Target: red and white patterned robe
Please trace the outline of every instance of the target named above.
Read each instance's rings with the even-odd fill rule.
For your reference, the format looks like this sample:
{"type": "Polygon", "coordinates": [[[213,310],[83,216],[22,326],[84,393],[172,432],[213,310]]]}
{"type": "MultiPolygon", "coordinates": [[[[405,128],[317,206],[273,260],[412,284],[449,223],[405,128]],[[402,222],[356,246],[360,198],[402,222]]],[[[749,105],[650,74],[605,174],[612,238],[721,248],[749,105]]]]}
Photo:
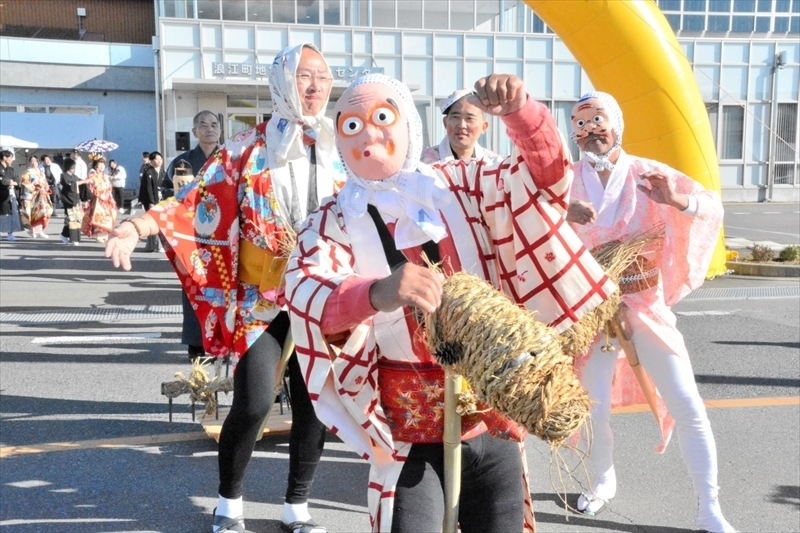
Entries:
{"type": "MultiPolygon", "coordinates": [[[[491,283],[524,307],[538,312],[539,319],[562,331],[607,298],[616,289],[564,220],[571,175],[570,164],[554,122],[544,106],[529,99],[523,109],[503,118],[516,148],[506,159],[459,161],[434,166],[438,178],[445,182],[454,196],[441,213],[448,232],[439,249],[454,250],[460,267],[491,283]]],[[[415,323],[406,307],[390,313],[378,312],[349,328],[347,339],[334,359],[322,330],[329,298],[343,298],[336,289],[353,276],[366,280],[387,277],[390,273],[374,223],[369,216],[352,217],[340,206],[340,197],[330,199],[308,220],[288,265],[286,291],[299,361],[319,419],[371,464],[368,498],[372,532],[388,532],[391,528],[394,489],[411,443],[394,441],[381,404],[378,389],[378,358],[406,362],[430,360],[415,340],[415,323]]],[[[525,531],[533,530],[532,506],[527,502],[525,531]]]]}

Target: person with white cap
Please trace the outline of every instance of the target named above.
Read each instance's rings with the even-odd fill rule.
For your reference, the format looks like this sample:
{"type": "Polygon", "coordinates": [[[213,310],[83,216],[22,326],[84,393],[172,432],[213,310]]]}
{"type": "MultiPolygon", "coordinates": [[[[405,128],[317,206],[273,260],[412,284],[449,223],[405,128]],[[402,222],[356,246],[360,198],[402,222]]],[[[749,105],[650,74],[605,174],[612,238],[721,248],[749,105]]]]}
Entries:
{"type": "MultiPolygon", "coordinates": [[[[420,163],[422,123],[407,85],[381,74],[368,74],[354,81],[335,104],[336,143],[349,179],[338,195],[325,201],[301,231],[286,273],[286,291],[298,358],[319,418],[371,465],[368,498],[372,533],[412,533],[441,531],[445,509],[442,495],[444,371],[423,343],[424,329],[415,319],[417,310],[430,313],[441,304],[443,276],[426,267],[425,256],[447,275],[464,270],[492,284],[520,306],[537,311],[539,319],[563,331],[610,296],[617,289],[563,219],[571,173],[567,149],[546,106],[530,97],[518,76],[499,74],[480,79],[469,103],[501,117],[515,148],[506,159],[451,161],[430,166],[420,163]],[[327,349],[328,341],[342,347],[333,358],[327,349]]],[[[461,420],[462,464],[458,519],[462,533],[534,531],[532,505],[524,456],[525,429],[496,411],[482,408],[461,420]]]]}
{"type": "Polygon", "coordinates": [[[495,158],[498,154],[482,147],[478,142],[479,138],[488,130],[489,124],[480,108],[472,104],[467,97],[475,91],[468,89],[461,89],[452,93],[440,106],[443,116],[443,124],[447,133],[438,146],[429,147],[423,151],[420,158],[423,163],[430,164],[455,160],[466,160],[472,158],[480,159],[485,158],[495,158]]]}
{"type": "Polygon", "coordinates": [[[640,364],[655,386],[652,400],[662,433],[662,441],[656,451],[661,454],[668,444],[673,426],[677,428],[681,451],[691,477],[698,502],[697,527],[711,533],[729,533],[735,530],[723,517],[718,500],[716,446],[703,401],[698,392],[687,350],[670,307],[703,283],[721,227],[723,208],[719,196],[682,173],[659,162],[627,154],[621,147],[624,123],[620,106],[610,94],[594,91],[583,96],[571,110],[572,136],[584,154],[575,165],[567,220],[589,250],[664,225],[666,237],[639,257],[620,280],[622,334],[632,342],[621,342],[620,350],[610,351],[599,338],[586,354],[576,360],[576,368],[591,401],[592,448],[588,461],[591,488],[579,496],[576,509],[587,515],[597,515],[616,494],[616,476],[613,463],[613,436],[610,425],[611,407],[645,402],[644,391],[653,389],[646,383],[642,388],[631,370],[640,364]],[[638,360],[623,352],[627,349],[638,356],[638,360]],[[612,405],[612,398],[622,399],[612,405]]]}
{"type": "MultiPolygon", "coordinates": [[[[161,233],[168,254],[200,321],[205,352],[216,357],[230,356],[235,362],[233,405],[224,422],[219,439],[219,499],[214,514],[213,533],[244,532],[243,503],[243,478],[265,417],[274,404],[277,367],[290,324],[283,305],[282,268],[286,256],[285,247],[323,197],[332,195],[346,179],[335,150],[333,124],[325,113],[334,78],[326,61],[313,43],[287,47],[274,58],[268,78],[275,110],[270,120],[236,136],[211,155],[197,178],[142,216],[120,224],[107,244],[106,253],[115,265],[130,270],[130,255],[139,239],[161,233]]],[[[324,533],[325,529],[310,518],[307,500],[325,441],[326,428],[316,417],[295,357],[291,356],[288,366],[292,423],[289,446],[289,483],[280,518],[282,529],[291,533],[324,533]]]]}

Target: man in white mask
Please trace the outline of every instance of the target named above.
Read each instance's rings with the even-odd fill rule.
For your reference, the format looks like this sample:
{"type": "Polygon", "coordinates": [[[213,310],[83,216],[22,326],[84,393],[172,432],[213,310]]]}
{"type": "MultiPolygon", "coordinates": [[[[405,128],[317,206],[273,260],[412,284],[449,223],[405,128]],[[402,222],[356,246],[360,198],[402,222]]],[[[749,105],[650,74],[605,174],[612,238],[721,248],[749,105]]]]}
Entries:
{"type": "MultiPolygon", "coordinates": [[[[126,221],[116,229],[105,250],[115,265],[130,269],[130,255],[138,239],[160,233],[170,258],[201,323],[205,353],[219,357],[227,355],[238,361],[234,374],[234,396],[232,408],[223,425],[219,443],[219,499],[214,518],[213,533],[244,532],[242,482],[262,421],[274,403],[275,373],[289,326],[287,314],[280,309],[283,303],[282,271],[285,260],[283,247],[301,227],[307,215],[319,205],[320,199],[337,191],[345,177],[334,148],[332,121],[324,116],[333,79],[325,59],[313,44],[285,48],[274,60],[268,77],[275,111],[270,121],[240,134],[211,156],[197,179],[141,217],[126,221]]],[[[325,427],[317,420],[295,357],[288,362],[293,420],[289,451],[289,485],[281,516],[282,528],[291,533],[324,533],[325,529],[312,521],[306,504],[325,438],[325,427]]]]}
{"type": "MultiPolygon", "coordinates": [[[[368,496],[372,533],[412,533],[441,530],[444,508],[442,492],[443,432],[443,370],[420,340],[423,330],[414,319],[414,308],[431,313],[441,302],[443,277],[425,266],[422,252],[448,275],[463,269],[492,284],[521,306],[539,312],[539,319],[563,331],[606,299],[616,288],[563,220],[571,172],[566,148],[546,107],[528,96],[521,79],[511,75],[493,75],[479,80],[469,103],[486,112],[501,116],[515,149],[506,159],[451,161],[433,167],[420,163],[422,124],[409,89],[397,80],[372,73],[353,82],[335,105],[337,146],[349,178],[343,190],[310,217],[287,268],[287,293],[298,357],[319,417],[371,466],[368,496]],[[326,342],[343,346],[334,361],[328,354],[326,342]]],[[[521,446],[526,430],[490,408],[462,419],[462,480],[458,520],[463,533],[533,531],[533,514],[521,446]]]]}
{"type": "Polygon", "coordinates": [[[658,391],[654,401],[667,409],[657,409],[663,440],[656,452],[663,452],[669,440],[673,426],[677,428],[682,455],[691,475],[698,504],[697,527],[711,533],[729,533],[735,531],[722,515],[718,499],[716,446],[704,405],[697,389],[687,350],[670,307],[703,283],[721,227],[723,209],[719,196],[678,171],[659,162],[629,155],[621,147],[624,124],[621,110],[615,99],[607,93],[595,92],[583,96],[572,109],[572,136],[583,152],[583,158],[575,164],[567,220],[589,250],[664,225],[667,233],[662,244],[639,256],[618,283],[622,297],[621,322],[628,331],[639,360],[629,363],[622,350],[601,350],[603,342],[596,342],[585,356],[576,360],[576,368],[591,400],[592,448],[588,462],[591,476],[591,489],[579,497],[576,509],[588,515],[596,515],[616,493],[616,478],[612,459],[613,437],[609,422],[612,407],[647,401],[630,368],[640,363],[658,391]],[[612,405],[612,389],[623,403],[612,405]]]}

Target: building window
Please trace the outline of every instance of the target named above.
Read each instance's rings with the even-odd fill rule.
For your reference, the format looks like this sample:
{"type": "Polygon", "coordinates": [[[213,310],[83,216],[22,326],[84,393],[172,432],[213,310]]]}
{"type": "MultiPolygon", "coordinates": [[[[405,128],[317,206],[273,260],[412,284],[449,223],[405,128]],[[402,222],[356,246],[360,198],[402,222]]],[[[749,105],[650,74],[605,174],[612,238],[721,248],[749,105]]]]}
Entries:
{"type": "MultiPolygon", "coordinates": [[[[789,33],[800,33],[800,17],[792,17],[791,20],[790,28],[789,29],[789,33]]],[[[798,0],[798,5],[800,5],[800,0],[798,0]]]]}
{"type": "Polygon", "coordinates": [[[721,159],[728,160],[741,160],[743,153],[744,119],[744,108],[739,105],[727,105],[722,107],[722,118],[720,142],[721,144],[721,159]]]}
{"type": "Polygon", "coordinates": [[[788,32],[789,28],[789,17],[775,17],[774,26],[774,33],[784,33],[788,32]]]}
{"type": "Polygon", "coordinates": [[[199,19],[218,20],[220,19],[220,7],[219,0],[197,0],[197,15],[199,19]]]}
{"type": "Polygon", "coordinates": [[[704,31],[705,27],[705,15],[683,15],[683,30],[687,31],[700,32],[704,31]]]}
{"type": "Polygon", "coordinates": [[[739,13],[751,13],[755,11],[755,0],[734,0],[733,7],[733,11],[739,13]]]}
{"type": "Polygon", "coordinates": [[[757,5],[757,11],[761,13],[768,13],[772,12],[772,0],[758,0],[757,5]]]}
{"type": "Polygon", "coordinates": [[[713,32],[726,32],[730,31],[730,16],[708,16],[708,31],[713,32]]]}
{"type": "Polygon", "coordinates": [[[756,26],[755,31],[761,33],[766,33],[770,32],[771,22],[771,17],[756,17],[756,26]]]}
{"type": "Polygon", "coordinates": [[[754,31],[754,16],[734,16],[733,19],[732,31],[740,33],[750,33],[754,31]]]}
{"type": "Polygon", "coordinates": [[[798,121],[798,105],[794,103],[779,103],[777,108],[775,150],[775,184],[794,184],[795,163],[798,145],[797,141],[798,121]]]}
{"type": "Polygon", "coordinates": [[[324,0],[324,25],[343,25],[340,0],[324,0]]]}
{"type": "Polygon", "coordinates": [[[730,8],[731,4],[730,0],[709,0],[709,11],[714,12],[722,12],[726,13],[730,12],[730,8]]]}
{"type": "Polygon", "coordinates": [[[98,106],[82,106],[60,105],[17,104],[11,104],[7,103],[0,106],[0,112],[40,113],[63,114],[98,114],[98,106]]]}
{"type": "Polygon", "coordinates": [[[775,7],[775,12],[782,13],[786,13],[790,12],[790,8],[791,4],[790,0],[776,0],[775,7]]]}
{"type": "Polygon", "coordinates": [[[684,0],[684,11],[691,12],[705,12],[707,8],[706,0],[684,0]]]}
{"type": "Polygon", "coordinates": [[[658,0],[658,5],[662,11],[680,11],[680,0],[658,0]]]}

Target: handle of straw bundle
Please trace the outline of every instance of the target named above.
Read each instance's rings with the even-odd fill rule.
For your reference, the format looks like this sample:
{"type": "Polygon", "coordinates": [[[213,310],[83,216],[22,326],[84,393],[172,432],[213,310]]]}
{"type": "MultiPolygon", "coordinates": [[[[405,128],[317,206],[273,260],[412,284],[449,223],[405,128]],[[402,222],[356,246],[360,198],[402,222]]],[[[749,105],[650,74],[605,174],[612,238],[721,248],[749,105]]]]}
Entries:
{"type": "Polygon", "coordinates": [[[620,314],[624,312],[624,308],[621,308],[612,318],[609,322],[609,327],[617,338],[619,343],[626,355],[626,357],[647,401],[650,408],[658,423],[658,416],[657,395],[655,390],[649,377],[641,364],[630,334],[626,331],[621,322],[620,314]]]}
{"type": "Polygon", "coordinates": [[[443,533],[457,533],[458,527],[458,511],[461,481],[461,417],[457,412],[458,398],[462,391],[462,377],[448,369],[445,369],[444,398],[445,396],[444,432],[443,436],[444,446],[445,504],[443,526],[443,533]]]}

